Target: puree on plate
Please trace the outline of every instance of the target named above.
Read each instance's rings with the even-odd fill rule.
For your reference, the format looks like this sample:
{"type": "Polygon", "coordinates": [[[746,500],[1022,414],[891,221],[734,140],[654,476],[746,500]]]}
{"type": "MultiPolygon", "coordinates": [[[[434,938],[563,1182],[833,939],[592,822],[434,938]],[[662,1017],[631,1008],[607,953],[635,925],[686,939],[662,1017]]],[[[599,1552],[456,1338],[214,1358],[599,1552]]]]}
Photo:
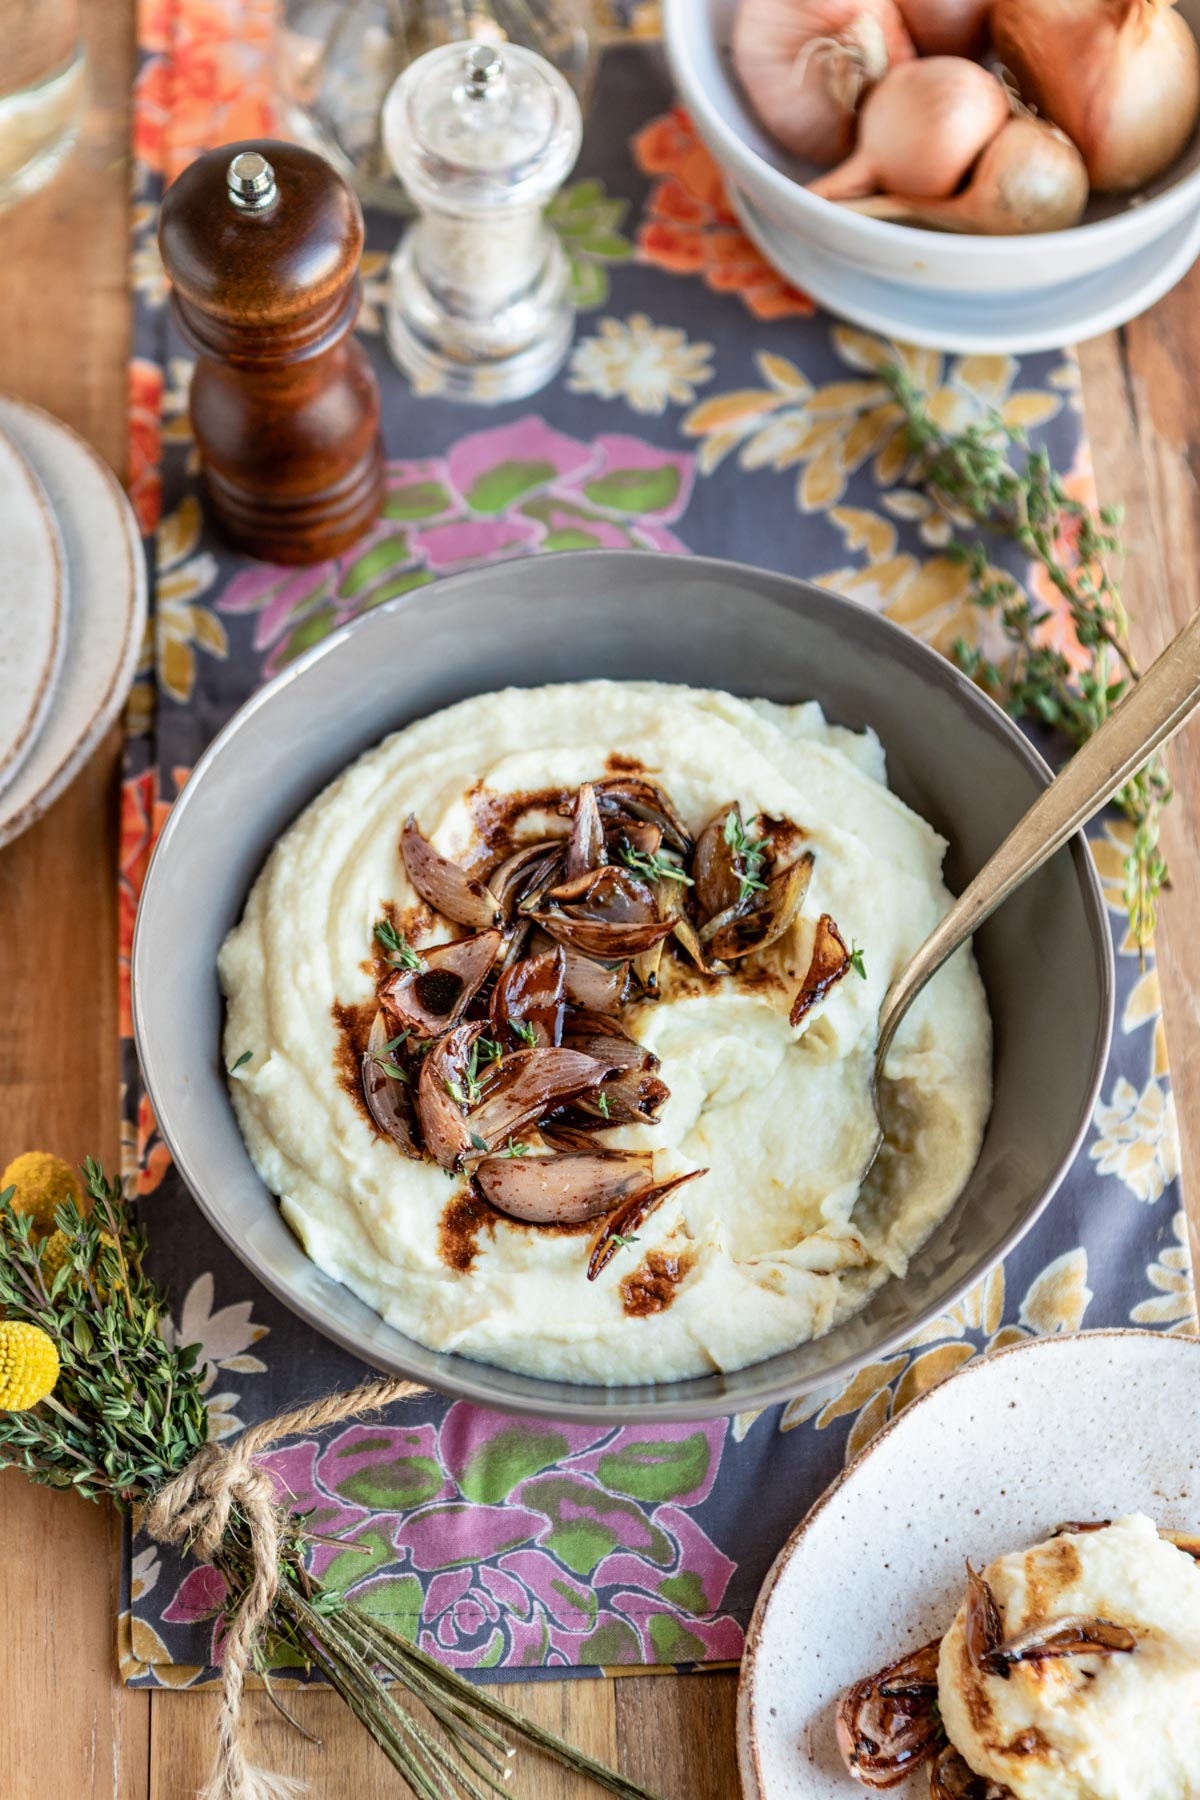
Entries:
{"type": "Polygon", "coordinates": [[[409,726],[360,758],[311,804],[277,843],[220,955],[229,1066],[234,1107],[253,1162],[315,1262],[420,1343],[536,1375],[601,1385],[670,1380],[741,1367],[825,1333],[906,1262],[948,1212],[975,1163],[990,1104],[991,1030],[982,984],[969,951],[945,966],[906,1017],[889,1056],[884,1098],[889,1142],[863,1185],[875,1131],[869,1084],[879,1007],[890,983],[947,909],[942,838],[889,791],[878,739],[828,725],[815,703],[787,706],[661,684],[595,682],[482,695],[409,726]]]}

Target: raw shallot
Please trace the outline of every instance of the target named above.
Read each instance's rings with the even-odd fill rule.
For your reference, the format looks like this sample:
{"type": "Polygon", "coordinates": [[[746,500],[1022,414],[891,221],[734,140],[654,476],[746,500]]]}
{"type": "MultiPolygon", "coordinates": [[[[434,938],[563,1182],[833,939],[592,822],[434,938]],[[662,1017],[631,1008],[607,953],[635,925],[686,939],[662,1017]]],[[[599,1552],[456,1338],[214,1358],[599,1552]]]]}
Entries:
{"type": "Polygon", "coordinates": [[[1150,181],[1178,157],[1190,139],[1200,112],[1200,49],[1188,24],[1174,11],[1173,0],[996,0],[991,19],[996,55],[1018,80],[1023,95],[1077,144],[1084,158],[1093,188],[1125,193],[1150,181]]]}
{"type": "Polygon", "coordinates": [[[984,46],[992,0],[897,0],[905,25],[920,55],[946,55],[976,56],[984,46]]]}
{"type": "Polygon", "coordinates": [[[787,150],[827,167],[847,155],[854,141],[855,111],[863,92],[893,65],[913,59],[915,50],[894,0],[741,0],[734,22],[731,47],[736,70],[749,100],[767,128],[787,150]]]}
{"type": "Polygon", "coordinates": [[[950,196],[960,184],[987,144],[999,133],[1011,115],[1011,100],[998,79],[978,64],[958,57],[932,57],[897,66],[871,91],[861,110],[857,146],[845,163],[809,184],[811,192],[833,200],[848,200],[883,192],[924,199],[950,196]]]}
{"type": "Polygon", "coordinates": [[[866,215],[936,229],[984,235],[1019,235],[1067,229],[1080,222],[1089,195],[1087,172],[1079,151],[1059,129],[1029,115],[1012,117],[985,148],[964,191],[939,199],[886,194],[847,203],[852,209],[866,215]]]}

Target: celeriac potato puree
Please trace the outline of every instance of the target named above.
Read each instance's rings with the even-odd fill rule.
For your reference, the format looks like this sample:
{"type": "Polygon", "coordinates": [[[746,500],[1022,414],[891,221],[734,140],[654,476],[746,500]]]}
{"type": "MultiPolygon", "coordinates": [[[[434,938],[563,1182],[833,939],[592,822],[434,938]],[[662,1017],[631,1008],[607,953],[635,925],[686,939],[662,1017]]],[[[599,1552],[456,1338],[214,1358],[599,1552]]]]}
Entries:
{"type": "Polygon", "coordinates": [[[1128,1626],[1138,1641],[1132,1654],[1074,1656],[1016,1665],[1007,1681],[971,1668],[965,1649],[965,1602],[941,1645],[938,1702],[948,1737],[975,1773],[1007,1785],[1018,1800],[1200,1800],[1200,1569],[1188,1554],[1158,1536],[1152,1519],[1135,1513],[1100,1531],[1060,1536],[1030,1550],[1000,1557],[983,1572],[996,1597],[1006,1638],[1043,1619],[1078,1614],[1128,1626]]]}
{"type": "Polygon", "coordinates": [[[877,1165],[873,1195],[854,1213],[860,1171],[873,1134],[869,1076],[878,1009],[890,981],[949,905],[940,874],[944,840],[888,791],[879,741],[827,725],[817,704],[786,706],[659,684],[594,682],[479,696],[399,731],[344,772],[279,840],[219,958],[227,1009],[226,1061],[254,1052],[230,1083],[238,1118],[253,1161],[314,1261],[421,1343],[541,1376],[591,1383],[639,1383],[734,1369],[817,1336],[857,1309],[889,1272],[899,1272],[951,1206],[975,1162],[990,1102],[991,1025],[974,959],[962,953],[942,971],[906,1020],[888,1065],[903,1116],[902,1149],[877,1165]],[[812,884],[798,922],[771,952],[773,976],[708,984],[678,975],[660,1001],[623,1012],[624,1024],[659,1055],[670,1096],[661,1123],[607,1132],[608,1146],[654,1148],[656,1179],[702,1166],[710,1172],[673,1193],[594,1283],[584,1277],[594,1229],[570,1232],[495,1219],[453,1268],[442,1229],[448,1206],[467,1186],[377,1136],[337,1077],[338,1033],[330,1007],[370,1001],[372,928],[386,902],[417,906],[397,845],[409,812],[443,855],[466,865],[479,853],[478,796],[576,787],[634,763],[658,780],[696,834],[729,803],[799,824],[816,854],[812,884]],[[866,980],[850,971],[794,1032],[787,1019],[823,910],[864,953],[866,980]],[[678,1280],[634,1317],[624,1282],[656,1268],[655,1251],[676,1259],[678,1280]]]}

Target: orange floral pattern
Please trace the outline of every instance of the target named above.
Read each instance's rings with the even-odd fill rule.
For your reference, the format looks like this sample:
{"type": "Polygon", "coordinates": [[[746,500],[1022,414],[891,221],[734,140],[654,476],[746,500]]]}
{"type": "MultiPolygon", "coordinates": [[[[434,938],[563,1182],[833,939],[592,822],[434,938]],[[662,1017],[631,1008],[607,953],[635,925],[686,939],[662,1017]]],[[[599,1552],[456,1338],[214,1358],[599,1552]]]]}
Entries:
{"type": "Polygon", "coordinates": [[[129,364],[129,496],[143,537],[152,535],[158,524],[161,512],[161,407],[164,383],[162,368],[146,359],[134,357],[129,364]]]}
{"type": "Polygon", "coordinates": [[[207,147],[243,138],[272,135],[271,56],[274,8],[271,0],[143,0],[138,21],[141,47],[152,52],[141,67],[134,86],[133,150],[138,163],[170,180],[207,147]]]}
{"type": "MultiPolygon", "coordinates": [[[[119,1018],[122,1037],[132,1038],[130,967],[136,913],[150,859],[172,804],[160,796],[160,770],[153,766],[123,782],[121,797],[118,876],[119,990],[119,1018]]],[[[171,771],[176,793],[182,787],[190,771],[181,765],[171,771]]]]}
{"type": "Polygon", "coordinates": [[[749,311],[762,321],[813,314],[814,303],[775,271],[743,232],[729,204],[722,173],[697,135],[686,110],[678,106],[645,126],[630,142],[634,157],[643,172],[658,177],[647,200],[646,215],[637,235],[640,258],[674,274],[699,275],[714,292],[738,294],[749,311]]]}

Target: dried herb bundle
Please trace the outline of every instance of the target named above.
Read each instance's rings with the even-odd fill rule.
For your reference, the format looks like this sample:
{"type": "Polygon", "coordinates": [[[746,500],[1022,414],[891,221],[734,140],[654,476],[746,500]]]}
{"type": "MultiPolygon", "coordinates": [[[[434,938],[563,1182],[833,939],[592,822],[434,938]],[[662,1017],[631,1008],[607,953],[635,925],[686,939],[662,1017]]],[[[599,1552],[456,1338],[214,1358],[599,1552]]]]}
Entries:
{"type": "MultiPolygon", "coordinates": [[[[0,1466],[19,1466],[34,1480],[112,1502],[122,1510],[148,1505],[208,1460],[206,1474],[233,1461],[223,1448],[209,1445],[197,1345],[173,1349],[162,1333],[167,1297],[142,1269],[148,1242],[116,1184],[91,1160],[83,1168],[90,1206],[68,1200],[56,1209],[53,1232],[13,1204],[15,1188],[0,1193],[0,1300],[5,1328],[44,1348],[54,1389],[28,1410],[0,1411],[0,1466]]],[[[281,1511],[270,1499],[270,1537],[277,1546],[274,1596],[250,1658],[268,1686],[273,1646],[323,1675],[375,1740],[418,1800],[486,1800],[489,1792],[510,1795],[511,1738],[521,1740],[625,1800],[652,1800],[646,1790],[587,1757],[440,1663],[334,1589],[326,1589],[305,1567],[311,1538],[302,1516],[281,1511]]],[[[227,1580],[227,1653],[245,1597],[261,1572],[261,1514],[235,1498],[208,1558],[227,1580]]],[[[215,1800],[288,1795],[293,1785],[245,1765],[236,1738],[236,1703],[232,1712],[232,1742],[221,1747],[216,1775],[205,1792],[215,1800]]],[[[214,1520],[202,1507],[176,1513],[174,1540],[203,1551],[214,1520]]],[[[248,1464],[240,1480],[267,1482],[248,1464]]]]}

